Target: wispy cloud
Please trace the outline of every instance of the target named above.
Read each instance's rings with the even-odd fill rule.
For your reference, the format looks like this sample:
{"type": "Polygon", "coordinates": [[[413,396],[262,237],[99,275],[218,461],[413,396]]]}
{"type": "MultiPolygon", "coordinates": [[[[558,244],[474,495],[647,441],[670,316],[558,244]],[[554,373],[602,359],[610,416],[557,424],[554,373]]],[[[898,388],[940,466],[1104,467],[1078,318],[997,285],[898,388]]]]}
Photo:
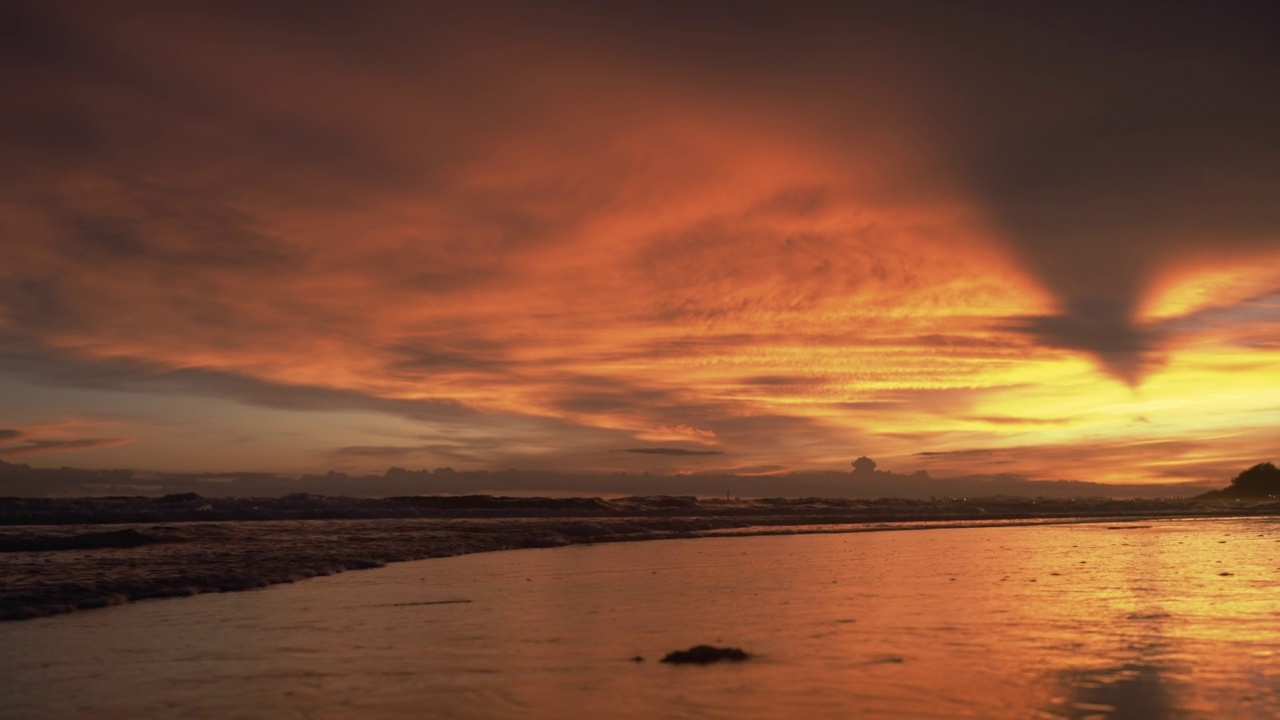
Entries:
{"type": "Polygon", "coordinates": [[[60,422],[17,428],[0,428],[0,457],[14,458],[63,451],[89,450],[121,446],[133,442],[133,438],[121,437],[86,437],[81,434],[102,429],[102,424],[73,419],[60,422]]]}
{"type": "Polygon", "coordinates": [[[0,456],[9,457],[19,457],[56,451],[81,450],[120,446],[132,442],[130,438],[81,438],[77,439],[51,440],[28,439],[20,443],[11,445],[0,445],[0,456]]]}
{"type": "Polygon", "coordinates": [[[1063,418],[1044,418],[1001,416],[971,416],[964,419],[976,422],[998,425],[1008,425],[1012,426],[1023,425],[1037,426],[1054,425],[1064,425],[1070,423],[1071,419],[1063,418]]]}
{"type": "Polygon", "coordinates": [[[622,449],[622,452],[641,454],[679,456],[704,456],[721,455],[724,451],[714,450],[705,450],[667,447],[642,447],[622,449]]]}
{"type": "MultiPolygon", "coordinates": [[[[480,465],[578,463],[593,469],[674,466],[679,456],[612,451],[635,446],[729,448],[742,466],[835,467],[862,453],[907,458],[920,451],[1023,444],[1077,448],[1142,413],[1165,438],[1253,427],[1259,404],[1235,382],[1275,389],[1274,299],[1280,218],[1273,194],[1280,109],[1271,91],[1275,46],[1249,17],[1177,7],[1150,19],[1123,8],[1101,29],[1074,6],[1008,12],[996,27],[980,7],[956,7],[943,16],[904,4],[683,9],[513,3],[442,8],[392,0],[371,14],[335,6],[309,8],[306,21],[267,5],[198,3],[198,11],[123,2],[76,6],[22,1],[5,9],[17,40],[3,50],[22,72],[0,119],[5,166],[0,258],[0,372],[27,387],[130,393],[124,411],[146,414],[136,396],[188,399],[192,415],[209,399],[314,416],[331,433],[307,455],[369,465],[393,458],[480,465]],[[425,440],[342,435],[345,425],[374,425],[371,415],[420,425],[425,440]]],[[[110,442],[111,433],[40,439],[44,442],[110,442]]],[[[1051,456],[1024,452],[1011,463],[1053,463],[1051,456]]]]}

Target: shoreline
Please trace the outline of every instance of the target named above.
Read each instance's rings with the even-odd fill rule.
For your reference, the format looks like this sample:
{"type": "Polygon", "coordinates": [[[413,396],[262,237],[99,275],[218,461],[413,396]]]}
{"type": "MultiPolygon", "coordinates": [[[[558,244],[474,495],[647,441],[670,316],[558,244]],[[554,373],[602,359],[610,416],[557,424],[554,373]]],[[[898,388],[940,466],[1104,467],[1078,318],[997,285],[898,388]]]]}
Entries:
{"type": "MultiPolygon", "coordinates": [[[[1181,502],[1155,508],[1123,500],[1048,509],[1039,502],[1023,501],[997,512],[958,512],[941,502],[906,508],[898,501],[774,501],[773,513],[760,515],[761,505],[725,508],[700,504],[677,511],[662,497],[632,503],[633,512],[608,515],[474,515],[475,508],[455,508],[436,517],[382,518],[263,518],[193,521],[3,524],[0,533],[0,620],[24,620],[151,599],[248,590],[351,570],[377,568],[390,563],[495,551],[615,542],[798,534],[884,532],[916,530],[1229,518],[1279,515],[1274,505],[1189,507],[1181,502]],[[1085,512],[1062,514],[1067,508],[1085,512]]],[[[555,512],[541,503],[532,504],[539,513],[555,512]]]]}
{"type": "Polygon", "coordinates": [[[1103,498],[948,497],[931,499],[779,498],[726,499],[685,496],[638,496],[604,499],[597,497],[512,497],[485,495],[358,498],[297,493],[278,497],[203,497],[193,492],[159,497],[116,496],[83,498],[40,498],[0,497],[0,527],[19,525],[56,525],[329,519],[594,518],[752,517],[795,518],[806,525],[813,516],[830,516],[833,521],[865,520],[903,521],[923,519],[958,520],[997,517],[1066,517],[1109,514],[1124,515],[1137,513],[1215,515],[1254,511],[1280,513],[1280,501],[1238,502],[1172,498],[1119,499],[1103,498]]]}

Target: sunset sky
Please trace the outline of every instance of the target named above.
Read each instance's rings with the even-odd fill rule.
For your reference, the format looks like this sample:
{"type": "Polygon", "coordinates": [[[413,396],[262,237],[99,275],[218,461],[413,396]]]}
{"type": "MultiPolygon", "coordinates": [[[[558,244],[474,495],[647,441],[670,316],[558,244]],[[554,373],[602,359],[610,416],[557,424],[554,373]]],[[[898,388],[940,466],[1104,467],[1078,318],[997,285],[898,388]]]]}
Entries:
{"type": "Polygon", "coordinates": [[[845,468],[862,454],[897,472],[988,473],[1122,483],[1221,480],[1280,453],[1280,24],[1265,4],[1068,2],[1051,11],[1026,2],[758,3],[638,2],[35,2],[0,6],[0,78],[0,460],[50,467],[379,472],[389,467],[753,473],[845,468]]]}

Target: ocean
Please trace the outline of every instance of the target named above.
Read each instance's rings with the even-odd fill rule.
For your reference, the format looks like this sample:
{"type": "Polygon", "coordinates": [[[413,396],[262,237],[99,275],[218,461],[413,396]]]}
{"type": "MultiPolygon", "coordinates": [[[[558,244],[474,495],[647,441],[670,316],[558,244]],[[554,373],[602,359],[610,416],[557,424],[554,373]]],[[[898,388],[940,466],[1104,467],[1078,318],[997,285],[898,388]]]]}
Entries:
{"type": "Polygon", "coordinates": [[[709,538],[527,549],[414,561],[249,591],[157,600],[0,625],[0,705],[8,718],[659,718],[1271,718],[1280,713],[1280,544],[1280,525],[1273,519],[1199,519],[1018,527],[971,527],[884,532],[709,538]],[[659,662],[666,653],[700,644],[742,648],[752,657],[742,662],[683,667],[659,662]]]}

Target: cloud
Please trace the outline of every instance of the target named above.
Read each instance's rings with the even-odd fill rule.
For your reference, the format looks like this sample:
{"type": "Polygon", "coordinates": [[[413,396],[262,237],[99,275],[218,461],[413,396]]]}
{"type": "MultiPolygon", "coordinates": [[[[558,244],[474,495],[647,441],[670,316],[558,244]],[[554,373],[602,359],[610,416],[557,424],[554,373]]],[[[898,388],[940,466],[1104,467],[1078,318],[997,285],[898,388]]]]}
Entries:
{"type": "Polygon", "coordinates": [[[369,467],[379,467],[379,463],[390,460],[405,463],[457,464],[465,467],[478,465],[501,457],[507,444],[518,443],[523,439],[518,435],[499,437],[482,434],[462,434],[453,429],[442,429],[436,437],[422,437],[426,442],[410,445],[403,444],[343,446],[328,452],[325,457],[345,469],[363,470],[369,467]]]}
{"type": "Polygon", "coordinates": [[[1167,365],[1169,347],[1188,335],[1217,331],[1224,327],[1257,326],[1275,317],[1280,291],[1270,291],[1258,296],[1235,299],[1196,309],[1181,315],[1160,319],[1138,320],[1136,306],[1116,307],[1114,300],[1074,304],[1065,314],[1018,318],[1006,325],[1008,329],[1033,336],[1046,346],[1087,352],[1095,356],[1112,375],[1130,385],[1138,385],[1144,378],[1167,365]]]}
{"type": "Polygon", "coordinates": [[[130,438],[80,438],[76,439],[41,440],[37,439],[29,439],[17,445],[0,445],[0,456],[9,457],[19,457],[57,451],[76,450],[85,450],[120,446],[134,441],[130,438]]]}
{"type": "Polygon", "coordinates": [[[84,451],[124,446],[133,443],[136,438],[116,434],[131,424],[115,418],[76,417],[72,416],[48,422],[24,424],[18,427],[0,428],[0,457],[20,457],[74,451],[84,451]]]}
{"type": "Polygon", "coordinates": [[[623,449],[622,452],[655,455],[684,456],[708,456],[724,454],[723,451],[715,450],[704,450],[666,447],[643,447],[639,448],[631,448],[623,449]]]}
{"type": "MultiPolygon", "coordinates": [[[[636,434],[637,439],[654,442],[669,441],[688,441],[706,444],[717,444],[719,435],[712,429],[699,427],[684,423],[670,425],[665,424],[656,428],[648,429],[636,434]]],[[[675,413],[686,415],[696,414],[694,408],[686,406],[670,408],[675,413]]],[[[712,418],[718,415],[714,408],[702,408],[700,414],[710,414],[712,418]]]]}
{"type": "Polygon", "coordinates": [[[1041,316],[1023,319],[1010,324],[1011,329],[1034,336],[1039,343],[1050,347],[1087,352],[1097,358],[1110,374],[1129,385],[1136,385],[1150,372],[1163,364],[1158,334],[1141,326],[1129,318],[1130,310],[1111,307],[1109,302],[1090,306],[1078,304],[1064,315],[1041,316]]]}
{"type": "MultiPolygon", "coordinates": [[[[744,477],[777,476],[791,471],[791,468],[781,465],[754,465],[750,466],[739,466],[725,469],[726,474],[744,477]]],[[[780,487],[786,487],[782,483],[778,483],[780,487]]]]}
{"type": "Polygon", "coordinates": [[[404,446],[350,446],[335,449],[333,455],[361,458],[399,458],[421,452],[423,448],[404,446]]]}
{"type": "Polygon", "coordinates": [[[1232,256],[1277,250],[1280,212],[1263,189],[1272,184],[1279,151],[1267,140],[1280,115],[1265,67],[1276,59],[1275,45],[1256,29],[1256,11],[1237,4],[1222,14],[1205,7],[1181,6],[1155,20],[1139,5],[1116,9],[1102,25],[1077,8],[1013,13],[1005,19],[1008,33],[991,52],[1013,51],[1020,37],[1034,37],[1045,46],[1026,58],[1034,68],[1014,66],[1003,76],[986,78],[993,102],[1006,105],[1017,94],[1017,106],[1007,117],[984,126],[970,125],[972,149],[988,156],[971,160],[975,188],[989,204],[1010,245],[1059,301],[1057,313],[1027,322],[1021,329],[1050,346],[1087,351],[1114,377],[1134,386],[1162,364],[1165,337],[1140,323],[1139,308],[1162,274],[1191,257],[1211,267],[1232,256]],[[1049,81],[1028,86],[1017,73],[1029,69],[1049,81]],[[1089,53],[1068,53],[1067,48],[1088,46],[1089,53]],[[1054,23],[1053,33],[1044,32],[1045,20],[1054,23]],[[1159,64],[1136,60],[1159,56],[1159,64]]]}
{"type": "MultiPolygon", "coordinates": [[[[1069,433],[1076,424],[1008,420],[1049,389],[1068,387],[1099,409],[1123,405],[1076,362],[1083,356],[1128,386],[1211,366],[1207,353],[1249,348],[1258,379],[1276,366],[1267,299],[1280,280],[1257,271],[1244,291],[1220,289],[1279,250],[1274,188],[1279,100],[1270,92],[1275,43],[1245,10],[1040,8],[914,3],[702,6],[506,2],[440,7],[388,0],[374,11],[198,1],[181,8],[131,2],[69,6],[38,1],[6,4],[6,53],[21,102],[0,108],[4,246],[0,252],[0,369],[29,386],[185,397],[194,416],[207,398],[302,413],[331,436],[324,446],[352,465],[399,453],[475,465],[593,463],[608,471],[661,460],[609,451],[635,443],[723,445],[750,466],[843,467],[851,445],[905,458],[922,449],[999,444],[1013,434],[1069,433]],[[422,424],[421,432],[344,435],[339,425],[369,423],[368,414],[422,424]]],[[[1053,418],[1104,412],[1076,407],[1053,418]]]]}
{"type": "Polygon", "coordinates": [[[204,368],[171,368],[159,363],[127,358],[93,359],[18,350],[5,351],[0,344],[0,369],[64,386],[135,392],[229,397],[250,404],[289,410],[313,411],[372,410],[418,419],[443,419],[460,420],[471,413],[455,403],[382,398],[354,391],[317,385],[288,384],[204,368]]]}
{"type": "Polygon", "coordinates": [[[1067,418],[1039,418],[1004,416],[973,416],[964,418],[967,420],[997,425],[1062,425],[1072,422],[1067,418]]]}
{"type": "Polygon", "coordinates": [[[1228,438],[1193,439],[1144,436],[1099,440],[1086,444],[1025,444],[1002,447],[967,448],[947,451],[924,451],[917,454],[929,472],[946,475],[983,474],[987,468],[999,465],[1035,469],[1025,475],[1028,479],[1047,480],[1068,479],[1099,482],[1140,483],[1229,478],[1241,468],[1266,458],[1269,452],[1261,442],[1268,432],[1266,428],[1259,428],[1228,438]]]}

